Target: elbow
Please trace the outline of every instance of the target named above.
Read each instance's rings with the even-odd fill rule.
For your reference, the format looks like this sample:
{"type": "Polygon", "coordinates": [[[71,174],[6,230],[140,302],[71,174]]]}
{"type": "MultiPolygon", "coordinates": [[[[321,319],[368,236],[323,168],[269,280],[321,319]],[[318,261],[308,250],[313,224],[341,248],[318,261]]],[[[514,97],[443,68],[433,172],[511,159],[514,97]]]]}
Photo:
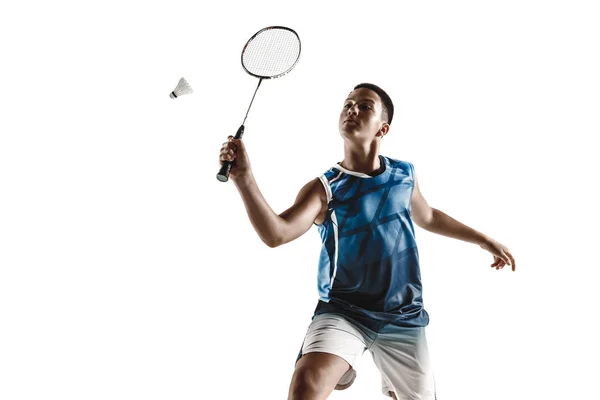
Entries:
{"type": "Polygon", "coordinates": [[[302,232],[293,229],[288,226],[283,226],[273,233],[272,237],[263,240],[269,247],[273,248],[281,246],[296,239],[299,236],[307,230],[307,229],[302,232]]]}
{"type": "Polygon", "coordinates": [[[435,214],[436,210],[434,208],[430,208],[430,212],[427,214],[425,219],[424,224],[427,228],[425,229],[431,229],[433,226],[435,222],[435,214]]]}
{"type": "Polygon", "coordinates": [[[287,237],[287,233],[286,231],[282,229],[278,229],[270,235],[267,238],[263,239],[266,245],[272,248],[278,247],[290,241],[291,240],[287,237]]]}
{"type": "Polygon", "coordinates": [[[435,208],[431,208],[429,213],[426,218],[424,223],[425,229],[429,231],[433,231],[436,223],[436,218],[435,218],[437,210],[435,208]]]}
{"type": "Polygon", "coordinates": [[[276,239],[272,239],[270,240],[263,240],[266,245],[271,248],[275,248],[279,246],[284,243],[280,240],[276,239]]]}
{"type": "Polygon", "coordinates": [[[436,209],[430,208],[429,212],[425,213],[422,215],[417,214],[413,218],[417,225],[423,229],[430,231],[432,228],[434,224],[435,218],[435,213],[436,209]]]}
{"type": "Polygon", "coordinates": [[[278,247],[278,244],[274,242],[265,242],[265,243],[268,247],[273,248],[278,247]]]}

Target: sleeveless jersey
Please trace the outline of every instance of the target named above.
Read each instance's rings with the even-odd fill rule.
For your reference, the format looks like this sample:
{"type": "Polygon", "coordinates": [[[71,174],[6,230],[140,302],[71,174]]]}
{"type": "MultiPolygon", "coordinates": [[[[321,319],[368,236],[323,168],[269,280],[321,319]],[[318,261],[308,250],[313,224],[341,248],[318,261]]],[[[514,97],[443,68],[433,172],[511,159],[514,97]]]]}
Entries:
{"type": "Polygon", "coordinates": [[[373,176],[348,170],[337,164],[319,177],[327,193],[328,209],[325,221],[317,225],[322,241],[318,270],[318,286],[319,300],[314,315],[325,313],[339,313],[351,318],[376,331],[389,324],[408,327],[425,326],[429,324],[429,317],[423,306],[422,289],[417,246],[410,210],[411,198],[414,186],[414,166],[410,163],[379,155],[382,167],[378,175],[373,176]]]}

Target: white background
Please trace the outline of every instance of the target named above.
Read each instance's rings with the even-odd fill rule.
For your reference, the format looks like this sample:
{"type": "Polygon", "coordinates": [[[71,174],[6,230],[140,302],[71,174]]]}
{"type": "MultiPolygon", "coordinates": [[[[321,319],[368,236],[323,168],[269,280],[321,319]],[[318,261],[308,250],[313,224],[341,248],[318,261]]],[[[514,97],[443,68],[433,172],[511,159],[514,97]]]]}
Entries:
{"type": "MultiPolygon", "coordinates": [[[[316,227],[295,241],[272,250],[262,243],[252,227],[234,184],[216,181],[219,148],[242,121],[257,82],[240,65],[241,47],[254,32],[268,25],[288,25],[300,33],[303,53],[295,70],[280,79],[263,82],[248,117],[244,138],[258,185],[272,209],[279,214],[292,204],[301,186],[343,159],[343,141],[337,130],[337,118],[346,96],[357,83],[372,82],[386,89],[397,109],[391,130],[382,143],[381,154],[414,163],[422,192],[430,205],[508,246],[517,260],[517,271],[489,269],[494,257],[475,245],[429,233],[417,227],[426,309],[432,319],[427,331],[439,399],[588,399],[597,397],[598,327],[598,151],[600,80],[598,7],[591,1],[416,2],[354,1],[289,2],[260,0],[239,4],[229,1],[109,2],[25,1],[0,7],[1,74],[0,165],[0,399],[285,399],[297,354],[317,301],[316,276],[320,240],[316,227]],[[168,96],[183,75],[196,91],[175,101],[168,96]]],[[[364,354],[353,387],[331,395],[331,399],[381,399],[379,377],[369,354],[364,354]]]]}

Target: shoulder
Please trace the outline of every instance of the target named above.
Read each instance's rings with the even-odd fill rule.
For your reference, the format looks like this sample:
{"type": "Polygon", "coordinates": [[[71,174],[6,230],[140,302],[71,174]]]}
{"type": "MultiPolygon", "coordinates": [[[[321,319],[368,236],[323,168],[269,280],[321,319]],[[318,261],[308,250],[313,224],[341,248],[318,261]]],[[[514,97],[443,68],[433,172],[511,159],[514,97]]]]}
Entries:
{"type": "Polygon", "coordinates": [[[333,197],[333,192],[344,179],[343,179],[346,174],[340,169],[333,166],[320,175],[314,180],[310,182],[316,181],[320,182],[318,186],[319,186],[323,189],[319,190],[324,193],[326,203],[329,203],[333,197]]]}
{"type": "Polygon", "coordinates": [[[302,194],[305,196],[317,199],[322,203],[327,203],[328,201],[327,191],[325,185],[323,181],[323,175],[315,178],[310,181],[304,185],[300,192],[302,194]]]}
{"type": "Polygon", "coordinates": [[[414,178],[414,166],[411,162],[397,159],[385,156],[383,156],[386,160],[391,169],[392,168],[393,168],[401,170],[404,174],[409,176],[410,178],[414,178]]]}
{"type": "Polygon", "coordinates": [[[320,179],[327,181],[329,183],[331,183],[337,180],[344,175],[344,173],[341,168],[339,168],[336,163],[335,165],[330,168],[322,174],[321,173],[320,179]]]}
{"type": "MultiPolygon", "coordinates": [[[[331,190],[323,175],[322,175],[308,182],[304,187],[301,192],[304,191],[309,203],[315,204],[319,211],[313,222],[318,225],[322,224],[325,220],[329,202],[331,199],[331,190]]],[[[300,198],[303,195],[299,195],[300,198]]]]}

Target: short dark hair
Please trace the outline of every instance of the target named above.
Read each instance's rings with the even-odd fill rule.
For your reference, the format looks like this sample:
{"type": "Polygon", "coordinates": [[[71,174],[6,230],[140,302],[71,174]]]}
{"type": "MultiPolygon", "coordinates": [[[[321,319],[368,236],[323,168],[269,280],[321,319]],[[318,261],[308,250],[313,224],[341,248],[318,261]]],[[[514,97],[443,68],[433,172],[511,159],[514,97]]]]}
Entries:
{"type": "Polygon", "coordinates": [[[355,86],[354,90],[361,88],[366,88],[371,90],[378,94],[382,102],[383,108],[383,113],[384,119],[386,119],[388,124],[391,124],[394,112],[394,108],[392,100],[386,92],[378,86],[370,83],[362,83],[355,86]]]}

